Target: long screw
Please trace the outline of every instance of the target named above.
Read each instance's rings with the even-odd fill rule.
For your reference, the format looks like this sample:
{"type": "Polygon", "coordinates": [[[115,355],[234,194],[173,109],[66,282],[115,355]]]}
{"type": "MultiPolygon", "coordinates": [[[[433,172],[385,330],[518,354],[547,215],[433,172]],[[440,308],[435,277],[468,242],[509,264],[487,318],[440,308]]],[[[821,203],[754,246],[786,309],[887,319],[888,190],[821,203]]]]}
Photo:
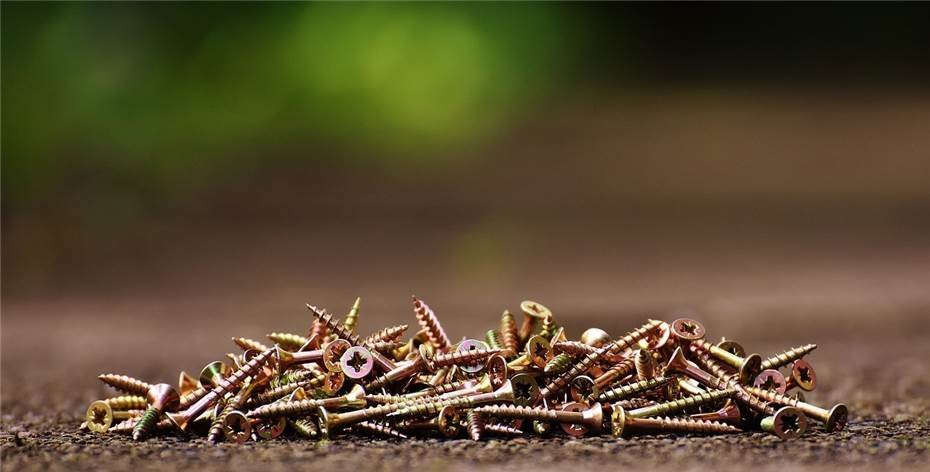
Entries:
{"type": "Polygon", "coordinates": [[[735,394],[737,390],[732,389],[728,390],[717,390],[701,394],[641,408],[628,411],[627,416],[635,418],[640,418],[656,416],[661,416],[713,402],[729,397],[735,394]]]}
{"type": "Polygon", "coordinates": [[[671,381],[671,377],[660,376],[613,388],[602,392],[594,398],[595,400],[602,403],[611,402],[615,402],[634,395],[660,387],[671,381]]]}
{"type": "Polygon", "coordinates": [[[639,430],[707,434],[735,433],[742,431],[738,428],[724,423],[712,421],[705,421],[688,418],[670,418],[666,417],[652,418],[634,418],[627,415],[622,405],[616,404],[612,405],[611,426],[613,437],[620,437],[629,431],[639,430]]]}
{"type": "Polygon", "coordinates": [[[538,407],[528,407],[512,405],[486,406],[475,408],[476,412],[492,417],[501,418],[548,421],[553,421],[565,424],[575,424],[582,425],[596,432],[601,430],[603,421],[603,411],[600,403],[594,403],[593,407],[580,411],[557,410],[538,407]]]}
{"type": "Polygon", "coordinates": [[[847,424],[848,416],[848,409],[846,405],[842,403],[836,404],[829,410],[813,405],[773,391],[760,389],[755,387],[744,387],[748,392],[757,397],[773,403],[795,407],[806,415],[824,423],[826,431],[830,432],[843,430],[847,424]]]}
{"type": "Polygon", "coordinates": [[[817,348],[817,344],[808,344],[784,351],[762,361],[761,366],[762,369],[776,369],[786,365],[805,356],[817,348]]]}

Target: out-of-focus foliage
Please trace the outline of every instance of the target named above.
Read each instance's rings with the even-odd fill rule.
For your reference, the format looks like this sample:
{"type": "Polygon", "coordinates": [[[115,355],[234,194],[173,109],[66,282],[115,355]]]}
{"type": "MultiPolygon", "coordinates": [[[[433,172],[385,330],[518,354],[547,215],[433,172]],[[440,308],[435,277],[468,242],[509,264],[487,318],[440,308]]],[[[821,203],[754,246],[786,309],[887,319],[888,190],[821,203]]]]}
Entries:
{"type": "Polygon", "coordinates": [[[361,155],[388,157],[393,163],[443,155],[436,152],[488,137],[556,82],[568,51],[569,26],[552,5],[319,4],[301,3],[244,4],[4,3],[2,19],[3,170],[4,200],[23,198],[41,190],[71,166],[168,185],[199,170],[238,164],[237,156],[247,160],[275,158],[276,152],[302,147],[347,149],[361,155]]]}

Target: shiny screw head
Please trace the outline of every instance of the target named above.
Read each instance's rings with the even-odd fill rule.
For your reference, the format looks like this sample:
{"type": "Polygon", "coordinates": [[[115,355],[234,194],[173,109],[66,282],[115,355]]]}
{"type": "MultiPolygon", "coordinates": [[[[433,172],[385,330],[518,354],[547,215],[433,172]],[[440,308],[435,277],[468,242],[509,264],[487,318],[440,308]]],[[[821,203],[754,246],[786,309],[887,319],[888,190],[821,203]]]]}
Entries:
{"type": "Polygon", "coordinates": [[[671,327],[671,332],[679,339],[689,341],[703,339],[705,332],[704,326],[698,321],[688,318],[679,318],[672,322],[671,327]]]}
{"type": "Polygon", "coordinates": [[[784,394],[786,389],[786,380],[783,374],[779,371],[775,369],[766,369],[759,374],[755,379],[752,386],[767,390],[774,390],[784,394]]]}
{"type": "Polygon", "coordinates": [[[323,351],[323,361],[324,365],[329,371],[338,372],[342,372],[342,367],[341,358],[352,346],[349,342],[343,339],[337,339],[325,345],[323,351]]]}
{"type": "Polygon", "coordinates": [[[342,355],[339,362],[342,371],[346,377],[353,379],[360,379],[367,376],[372,372],[374,364],[374,358],[369,350],[360,346],[353,346],[346,350],[342,355]]]}

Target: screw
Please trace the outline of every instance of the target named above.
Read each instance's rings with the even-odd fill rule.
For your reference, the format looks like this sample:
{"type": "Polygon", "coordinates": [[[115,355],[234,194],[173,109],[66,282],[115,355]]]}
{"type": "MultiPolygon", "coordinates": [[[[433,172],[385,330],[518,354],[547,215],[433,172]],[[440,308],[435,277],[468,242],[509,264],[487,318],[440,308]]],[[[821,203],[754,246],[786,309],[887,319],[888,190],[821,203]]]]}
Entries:
{"type": "Polygon", "coordinates": [[[489,347],[493,349],[504,350],[500,334],[498,330],[491,329],[486,331],[485,338],[486,342],[489,347]]]}
{"type": "MultiPolygon", "coordinates": [[[[785,389],[788,390],[797,387],[805,391],[811,391],[815,389],[816,385],[816,374],[812,366],[806,360],[800,359],[793,363],[790,376],[785,383],[785,389]]],[[[778,393],[785,393],[783,390],[778,393]]]]}
{"type": "Polygon", "coordinates": [[[721,408],[714,412],[689,415],[694,419],[709,421],[714,421],[728,423],[738,423],[742,422],[742,413],[737,403],[729,399],[721,408]]]}
{"type": "Polygon", "coordinates": [[[710,354],[728,365],[739,370],[739,379],[741,383],[746,384],[751,383],[756,376],[762,371],[762,359],[760,355],[754,353],[743,357],[737,356],[721,348],[706,342],[701,339],[696,339],[691,342],[691,348],[700,350],[710,354]]]}
{"type": "Polygon", "coordinates": [[[408,436],[404,435],[403,433],[392,427],[380,422],[375,422],[365,421],[353,425],[353,429],[381,435],[386,437],[398,439],[408,439],[408,436]]]}
{"type": "Polygon", "coordinates": [[[329,409],[346,408],[364,408],[367,404],[365,388],[356,384],[347,395],[322,399],[306,399],[290,401],[281,401],[258,407],[248,413],[249,418],[264,419],[283,417],[294,417],[307,416],[315,412],[321,406],[329,409]]]}
{"type": "Polygon", "coordinates": [[[774,390],[780,393],[785,393],[787,383],[784,376],[780,371],[773,369],[766,369],[759,374],[753,383],[753,386],[761,388],[765,390],[774,390]]]}
{"type": "Polygon", "coordinates": [[[252,378],[234,395],[230,394],[224,405],[214,419],[207,436],[207,441],[212,444],[218,443],[221,437],[240,444],[246,441],[251,435],[251,424],[239,409],[246,401],[256,387],[263,386],[268,380],[267,376],[260,379],[252,378]]]}
{"type": "Polygon", "coordinates": [[[481,415],[474,409],[470,409],[466,411],[466,423],[470,438],[474,441],[480,441],[483,430],[484,421],[481,415]]]}
{"type": "Polygon", "coordinates": [[[378,342],[395,341],[399,339],[404,334],[408,328],[408,325],[404,324],[402,325],[392,326],[383,329],[369,336],[362,341],[361,345],[366,346],[366,347],[378,342]]]}
{"type": "Polygon", "coordinates": [[[760,423],[760,428],[764,431],[772,433],[783,439],[794,439],[803,435],[807,428],[807,417],[797,409],[790,406],[785,406],[776,411],[774,415],[763,418],[760,423]]]}
{"type": "Polygon", "coordinates": [[[655,377],[657,367],[655,358],[647,351],[641,349],[636,351],[634,358],[634,363],[638,380],[646,380],[655,377]]]}
{"type": "Polygon", "coordinates": [[[672,322],[670,326],[672,334],[680,341],[688,342],[703,339],[706,331],[703,325],[699,322],[695,320],[687,318],[679,318],[672,322]]]}
{"type": "Polygon", "coordinates": [[[767,359],[763,360],[761,367],[764,369],[768,369],[772,368],[776,369],[786,365],[805,356],[817,348],[817,344],[809,344],[802,346],[793,348],[775,355],[767,359]]]}
{"type": "Polygon", "coordinates": [[[452,344],[442,327],[437,317],[431,308],[413,295],[412,297],[415,315],[420,326],[426,331],[430,341],[436,349],[441,352],[445,352],[451,349],[452,344]]]}
{"type": "Polygon", "coordinates": [[[420,416],[434,414],[447,405],[459,408],[471,408],[481,404],[505,402],[513,402],[515,397],[512,381],[507,381],[503,386],[492,392],[479,394],[471,396],[446,399],[430,402],[417,403],[406,405],[402,408],[388,414],[388,417],[397,419],[415,416],[420,416]]]}
{"type": "Polygon", "coordinates": [[[603,392],[596,396],[595,400],[602,403],[611,402],[615,402],[639,393],[655,389],[664,385],[673,379],[672,377],[659,376],[614,388],[603,392]]]}
{"type": "Polygon", "coordinates": [[[101,374],[97,378],[106,384],[118,390],[132,395],[147,396],[148,392],[151,388],[152,384],[124,375],[110,374],[101,374]]]}
{"type": "MultiPolygon", "coordinates": [[[[703,370],[691,362],[686,360],[680,346],[673,352],[665,368],[665,374],[683,374],[709,387],[720,390],[726,390],[738,384],[734,380],[730,381],[719,378],[703,370]]],[[[774,409],[741,389],[736,390],[736,399],[756,411],[766,414],[774,414],[774,409]]],[[[717,374],[722,376],[722,367],[718,366],[705,355],[697,357],[717,374]]]]}
{"type": "Polygon", "coordinates": [[[661,416],[713,402],[729,397],[735,394],[736,390],[730,389],[728,390],[716,390],[680,399],[628,411],[626,414],[628,417],[641,418],[655,416],[661,416]]]}
{"type": "Polygon", "coordinates": [[[583,332],[580,338],[581,343],[594,348],[598,348],[612,341],[611,336],[605,331],[599,328],[590,328],[583,332]]]}
{"type": "Polygon", "coordinates": [[[546,314],[542,321],[542,323],[539,334],[548,340],[553,339],[559,327],[554,323],[554,318],[551,312],[546,314]]]}
{"type": "Polygon", "coordinates": [[[568,370],[571,366],[574,360],[572,356],[566,353],[561,353],[556,355],[545,365],[543,370],[546,375],[555,375],[560,374],[568,370]]]}
{"type": "Polygon", "coordinates": [[[570,383],[570,394],[572,399],[576,402],[583,402],[588,398],[598,395],[601,391],[590,376],[582,375],[574,378],[570,383]]]}
{"type": "Polygon", "coordinates": [[[292,333],[282,333],[274,332],[266,335],[266,337],[274,343],[279,345],[283,348],[289,350],[297,350],[307,343],[308,338],[292,333]]]}
{"type": "Polygon", "coordinates": [[[240,337],[231,337],[232,341],[239,347],[244,351],[252,349],[258,351],[264,351],[268,349],[268,347],[260,342],[251,339],[240,337]]]}
{"type": "Polygon", "coordinates": [[[795,407],[809,417],[816,419],[824,424],[826,432],[840,431],[844,429],[846,425],[848,417],[848,409],[846,405],[842,403],[837,404],[829,410],[804,402],[798,400],[776,392],[752,387],[744,387],[748,392],[766,401],[783,405],[795,407]]]}
{"type": "Polygon", "coordinates": [[[519,339],[524,340],[528,339],[535,330],[537,322],[546,318],[546,316],[551,315],[551,310],[537,302],[526,300],[520,303],[521,310],[524,314],[524,318],[519,330],[519,339]]]}
{"type": "MultiPolygon", "coordinates": [[[[475,411],[492,417],[501,418],[546,421],[553,421],[565,424],[581,425],[588,429],[597,432],[602,428],[603,416],[603,411],[600,403],[596,403],[591,407],[577,412],[578,407],[570,404],[571,408],[564,410],[556,410],[537,407],[530,407],[510,405],[486,406],[475,408],[475,411]]],[[[579,435],[577,429],[566,430],[566,432],[573,435],[579,435]]]]}
{"type": "Polygon", "coordinates": [[[147,399],[150,405],[139,419],[134,428],[132,436],[134,441],[139,441],[144,439],[150,434],[156,423],[164,411],[177,407],[180,398],[176,390],[170,384],[154,384],[147,393],[147,399]]]}
{"type": "MultiPolygon", "coordinates": [[[[86,428],[93,432],[100,433],[106,433],[116,419],[120,421],[140,416],[143,412],[141,409],[121,410],[116,410],[105,400],[99,400],[91,403],[86,412],[85,421],[81,429],[86,428]]],[[[145,408],[144,399],[142,408],[145,408]]]]}
{"type": "Polygon", "coordinates": [[[398,422],[398,426],[405,430],[417,431],[418,430],[436,430],[443,436],[451,439],[459,436],[463,429],[463,424],[460,411],[456,408],[452,407],[445,407],[440,410],[438,415],[430,420],[413,422],[409,421],[398,422]]]}
{"type": "Polygon", "coordinates": [[[736,355],[740,357],[745,357],[747,353],[742,345],[734,341],[722,338],[720,342],[716,346],[732,354],[736,355]]]}
{"type": "MultiPolygon", "coordinates": [[[[472,339],[465,339],[456,346],[456,353],[462,353],[483,351],[487,355],[479,356],[479,360],[482,361],[491,356],[500,352],[500,348],[489,351],[490,347],[483,341],[472,339]]],[[[474,374],[479,372],[485,368],[483,362],[468,363],[465,360],[455,361],[452,365],[457,365],[464,372],[468,374],[474,374]]]]}
{"type": "Polygon", "coordinates": [[[504,310],[501,317],[501,327],[500,325],[501,340],[503,344],[505,357],[514,357],[519,351],[519,335],[514,315],[509,310],[504,310]]]}
{"type": "Polygon", "coordinates": [[[372,371],[374,364],[374,358],[372,353],[367,348],[360,346],[353,346],[344,352],[340,359],[340,365],[345,376],[354,379],[360,379],[369,375],[372,371]]]}
{"type": "Polygon", "coordinates": [[[699,420],[688,418],[670,418],[666,417],[652,418],[634,418],[627,415],[622,405],[616,404],[612,405],[611,423],[613,437],[621,437],[626,433],[633,430],[644,430],[687,433],[706,434],[733,433],[742,431],[738,428],[721,422],[699,420]]]}
{"type": "Polygon", "coordinates": [[[179,408],[182,409],[186,408],[204,396],[208,391],[216,386],[219,381],[231,372],[228,366],[224,363],[220,361],[215,361],[206,365],[201,371],[199,378],[199,386],[186,394],[182,394],[179,403],[179,408]]]}
{"type": "Polygon", "coordinates": [[[357,297],[345,318],[344,325],[348,331],[355,333],[360,311],[360,303],[361,301],[360,297],[357,297]]]}
{"type": "MultiPolygon", "coordinates": [[[[488,423],[483,426],[483,432],[504,436],[520,436],[524,433],[521,429],[508,425],[497,423],[488,423]]],[[[547,423],[538,422],[533,425],[540,424],[547,425],[547,423]]]]}
{"type": "Polygon", "coordinates": [[[635,363],[634,359],[627,359],[615,364],[602,374],[595,379],[595,383],[600,389],[612,383],[616,380],[626,377],[635,371],[635,363]]]}

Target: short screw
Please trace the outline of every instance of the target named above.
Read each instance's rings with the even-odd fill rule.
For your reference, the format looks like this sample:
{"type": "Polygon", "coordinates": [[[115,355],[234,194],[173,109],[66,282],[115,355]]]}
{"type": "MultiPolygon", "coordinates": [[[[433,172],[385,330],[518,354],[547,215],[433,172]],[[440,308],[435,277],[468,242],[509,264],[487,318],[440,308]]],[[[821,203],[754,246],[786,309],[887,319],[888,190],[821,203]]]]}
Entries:
{"type": "Polygon", "coordinates": [[[484,421],[480,413],[475,409],[470,409],[466,411],[466,423],[470,438],[474,441],[480,441],[483,431],[484,421]]]}
{"type": "Polygon", "coordinates": [[[146,396],[153,385],[129,376],[114,374],[100,374],[97,379],[118,390],[133,395],[146,396]]]}
{"type": "Polygon", "coordinates": [[[150,405],[139,419],[134,428],[132,436],[134,441],[139,441],[148,437],[163,412],[177,407],[180,398],[176,390],[170,384],[154,384],[147,393],[147,399],[150,405]]]}
{"type": "Polygon", "coordinates": [[[510,311],[506,310],[502,314],[500,332],[504,350],[504,357],[515,357],[519,351],[519,335],[515,318],[513,314],[510,311]]]}
{"type": "Polygon", "coordinates": [[[654,357],[647,351],[641,349],[636,351],[634,358],[634,363],[638,380],[646,380],[655,377],[657,368],[656,361],[654,357]]]}
{"type": "Polygon", "coordinates": [[[356,332],[356,328],[359,316],[361,299],[357,297],[345,318],[344,325],[349,332],[356,332]]]}
{"type": "Polygon", "coordinates": [[[546,316],[551,315],[551,310],[537,302],[526,300],[520,303],[521,310],[525,316],[518,332],[520,340],[525,340],[529,338],[535,330],[537,322],[544,320],[546,316]]]}
{"type": "Polygon", "coordinates": [[[308,340],[306,337],[292,333],[284,333],[275,332],[265,335],[269,340],[285,349],[292,350],[297,350],[306,344],[308,340]]]}

